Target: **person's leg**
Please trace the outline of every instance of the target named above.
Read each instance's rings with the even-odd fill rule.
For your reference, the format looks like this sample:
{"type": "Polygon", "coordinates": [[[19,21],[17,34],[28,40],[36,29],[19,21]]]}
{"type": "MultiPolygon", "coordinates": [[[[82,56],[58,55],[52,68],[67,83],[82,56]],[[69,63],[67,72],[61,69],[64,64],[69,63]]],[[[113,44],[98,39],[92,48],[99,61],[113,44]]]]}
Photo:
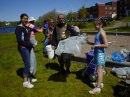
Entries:
{"type": "Polygon", "coordinates": [[[71,59],[71,54],[69,54],[65,53],[63,57],[64,62],[65,64],[66,70],[69,74],[70,73],[70,69],[71,59]]]}
{"type": "Polygon", "coordinates": [[[97,58],[98,58],[97,61],[97,70],[98,76],[97,83],[97,87],[100,87],[101,89],[101,84],[103,84],[103,68],[106,62],[106,54],[104,53],[98,53],[97,58]]]}
{"type": "Polygon", "coordinates": [[[97,80],[97,87],[100,88],[101,86],[102,81],[103,83],[103,67],[101,66],[97,66],[98,79],[97,80]]]}
{"type": "Polygon", "coordinates": [[[24,78],[25,76],[25,81],[27,81],[26,78],[27,77],[29,76],[30,64],[30,54],[28,49],[26,48],[21,48],[19,51],[22,57],[24,64],[25,68],[24,66],[23,75],[24,78]]]}
{"type": "Polygon", "coordinates": [[[98,74],[97,75],[98,79],[97,77],[97,82],[95,84],[95,88],[89,91],[90,94],[96,94],[101,92],[101,85],[103,76],[102,72],[103,74],[102,70],[102,66],[97,66],[97,72],[98,74]]]}
{"type": "Polygon", "coordinates": [[[106,61],[106,57],[104,53],[101,53],[98,52],[94,53],[94,61],[97,66],[96,71],[97,69],[97,78],[98,76],[97,81],[95,85],[96,87],[88,92],[91,94],[94,94],[102,92],[101,91],[101,90],[103,83],[102,84],[103,80],[103,67],[106,61]]]}
{"type": "Polygon", "coordinates": [[[24,66],[23,75],[23,80],[24,80],[23,85],[24,87],[31,88],[35,86],[29,83],[31,82],[28,82],[28,80],[30,69],[30,52],[29,54],[30,51],[26,48],[23,48],[19,49],[19,51],[22,57],[24,64],[25,68],[24,66]]]}
{"type": "Polygon", "coordinates": [[[44,45],[43,52],[46,53],[47,52],[46,47],[48,44],[49,43],[49,39],[47,38],[46,38],[43,45],[44,45]]]}
{"type": "Polygon", "coordinates": [[[58,58],[58,61],[60,65],[60,70],[58,71],[63,72],[65,71],[64,68],[64,63],[63,58],[63,54],[62,54],[56,58],[58,58]]]}
{"type": "Polygon", "coordinates": [[[71,59],[71,54],[69,54],[65,53],[63,57],[63,59],[66,69],[66,77],[68,77],[70,73],[70,69],[71,59]]]}

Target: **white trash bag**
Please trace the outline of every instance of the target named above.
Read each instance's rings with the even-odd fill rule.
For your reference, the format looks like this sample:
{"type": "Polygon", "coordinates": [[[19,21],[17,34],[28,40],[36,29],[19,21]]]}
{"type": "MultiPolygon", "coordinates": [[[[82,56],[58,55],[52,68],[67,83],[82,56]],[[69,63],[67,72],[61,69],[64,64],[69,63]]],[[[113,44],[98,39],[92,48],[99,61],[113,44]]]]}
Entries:
{"type": "Polygon", "coordinates": [[[53,50],[51,45],[48,45],[46,46],[48,58],[51,59],[54,57],[54,50],[53,50]]]}
{"type": "Polygon", "coordinates": [[[81,48],[83,43],[86,43],[87,39],[88,38],[84,35],[85,36],[81,35],[83,36],[76,36],[70,37],[64,40],[61,40],[58,45],[57,49],[55,51],[56,56],[57,55],[61,55],[63,53],[77,54],[81,54],[81,48]]]}

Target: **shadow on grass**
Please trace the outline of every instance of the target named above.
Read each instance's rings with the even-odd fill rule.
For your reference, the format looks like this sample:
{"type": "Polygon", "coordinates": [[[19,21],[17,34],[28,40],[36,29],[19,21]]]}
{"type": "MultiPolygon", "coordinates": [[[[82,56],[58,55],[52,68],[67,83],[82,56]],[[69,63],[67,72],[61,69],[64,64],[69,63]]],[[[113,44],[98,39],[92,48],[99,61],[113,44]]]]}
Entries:
{"type": "Polygon", "coordinates": [[[83,76],[82,75],[84,69],[81,69],[81,70],[74,72],[71,73],[76,74],[76,79],[79,79],[80,80],[88,86],[92,88],[94,88],[92,84],[91,85],[91,81],[87,75],[83,76]]]}
{"type": "Polygon", "coordinates": [[[19,77],[23,78],[23,68],[19,68],[16,72],[19,77]]]}
{"type": "MultiPolygon", "coordinates": [[[[81,70],[75,72],[71,72],[72,74],[76,74],[76,79],[82,80],[81,81],[89,86],[89,87],[93,88],[93,84],[92,86],[90,79],[89,80],[88,76],[82,76],[83,70],[85,69],[81,69],[81,70]]],[[[66,74],[65,73],[61,74],[58,72],[56,73],[51,75],[48,79],[48,81],[52,81],[61,82],[67,82],[66,78],[66,74]]],[[[48,69],[50,69],[58,71],[60,70],[59,64],[55,63],[48,63],[44,66],[48,69]]]]}
{"type": "Polygon", "coordinates": [[[111,71],[110,73],[114,76],[116,76],[116,73],[111,71]]]}
{"type": "Polygon", "coordinates": [[[60,74],[59,72],[54,74],[53,74],[48,78],[48,82],[49,81],[62,82],[67,82],[66,78],[66,74],[64,73],[65,74],[60,74]]]}
{"type": "Polygon", "coordinates": [[[48,63],[44,66],[48,69],[50,69],[59,71],[60,67],[59,69],[59,64],[55,63],[48,63]]]}
{"type": "MultiPolygon", "coordinates": [[[[66,78],[66,74],[64,73],[60,74],[62,73],[57,72],[57,73],[51,75],[48,79],[48,81],[62,82],[67,82],[66,78]]],[[[55,63],[48,63],[44,66],[48,69],[50,69],[54,70],[59,71],[60,67],[59,69],[59,64],[55,63]]]]}
{"type": "Polygon", "coordinates": [[[126,86],[116,85],[117,86],[112,86],[114,92],[113,96],[114,94],[114,97],[130,97],[130,91],[125,91],[127,90],[126,86]]]}

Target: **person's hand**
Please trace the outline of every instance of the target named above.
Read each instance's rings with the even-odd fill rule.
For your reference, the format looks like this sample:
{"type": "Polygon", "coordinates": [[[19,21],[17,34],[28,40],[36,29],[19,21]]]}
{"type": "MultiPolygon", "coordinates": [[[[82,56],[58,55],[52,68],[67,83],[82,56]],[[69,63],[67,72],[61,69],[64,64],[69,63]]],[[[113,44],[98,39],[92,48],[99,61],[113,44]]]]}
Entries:
{"type": "Polygon", "coordinates": [[[42,31],[40,32],[43,32],[43,28],[39,29],[42,31]]]}
{"type": "Polygon", "coordinates": [[[51,46],[54,51],[55,47],[56,46],[51,46]]]}
{"type": "Polygon", "coordinates": [[[87,38],[86,42],[89,43],[89,40],[87,38]]]}
{"type": "Polygon", "coordinates": [[[93,50],[94,50],[95,46],[94,45],[90,48],[93,50]]]}

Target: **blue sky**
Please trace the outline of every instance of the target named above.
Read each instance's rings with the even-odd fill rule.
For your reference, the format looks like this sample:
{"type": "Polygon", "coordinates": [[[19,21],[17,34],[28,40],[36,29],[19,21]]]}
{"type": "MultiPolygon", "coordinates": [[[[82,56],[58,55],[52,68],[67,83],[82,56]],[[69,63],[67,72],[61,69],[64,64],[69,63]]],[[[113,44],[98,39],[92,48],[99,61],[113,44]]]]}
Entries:
{"type": "Polygon", "coordinates": [[[75,12],[84,5],[87,7],[94,6],[96,2],[97,3],[104,3],[112,1],[115,1],[113,0],[0,0],[0,21],[19,21],[20,14],[25,13],[27,13],[31,18],[32,16],[37,19],[38,19],[39,16],[41,16],[46,13],[53,10],[55,8],[58,12],[62,13],[66,13],[71,11],[75,12]]]}

